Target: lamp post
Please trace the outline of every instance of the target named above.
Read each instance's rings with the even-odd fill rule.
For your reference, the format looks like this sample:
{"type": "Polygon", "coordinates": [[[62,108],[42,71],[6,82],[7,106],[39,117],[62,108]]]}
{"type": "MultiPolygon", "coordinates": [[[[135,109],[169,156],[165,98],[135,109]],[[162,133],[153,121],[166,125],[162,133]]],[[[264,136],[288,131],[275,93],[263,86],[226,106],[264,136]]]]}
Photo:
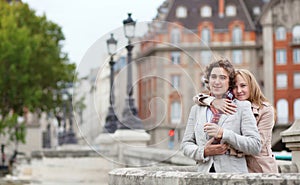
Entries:
{"type": "Polygon", "coordinates": [[[114,106],[114,93],[113,89],[114,75],[113,67],[115,63],[113,59],[113,55],[115,54],[117,47],[117,40],[114,39],[113,34],[111,34],[111,38],[107,40],[107,46],[108,52],[110,56],[110,60],[109,65],[110,63],[110,93],[109,100],[110,104],[107,116],[105,120],[106,121],[104,127],[104,132],[109,133],[113,133],[116,131],[119,122],[116,115],[115,114],[113,104],[114,106]]]}
{"type": "Polygon", "coordinates": [[[125,102],[125,107],[123,111],[123,118],[122,123],[120,127],[120,129],[143,129],[143,126],[141,121],[138,117],[138,111],[136,107],[134,105],[134,100],[132,97],[133,93],[132,80],[132,50],[134,46],[131,43],[131,39],[134,37],[135,27],[136,22],[131,18],[131,13],[128,13],[128,18],[123,21],[124,31],[125,36],[128,40],[128,44],[126,47],[128,53],[127,54],[127,61],[128,65],[127,72],[127,94],[128,96],[125,102]]]}
{"type": "MultiPolygon", "coordinates": [[[[65,91],[63,95],[63,99],[64,99],[67,106],[69,104],[68,116],[69,124],[69,129],[67,132],[66,130],[66,122],[64,126],[65,127],[64,130],[66,131],[64,136],[64,144],[77,144],[77,139],[73,130],[73,115],[72,98],[72,93],[70,92],[72,89],[73,85],[71,84],[69,84],[69,86],[65,91]]],[[[65,117],[68,115],[64,115],[65,117]]],[[[67,107],[68,106],[64,107],[67,108],[67,107]]]]}

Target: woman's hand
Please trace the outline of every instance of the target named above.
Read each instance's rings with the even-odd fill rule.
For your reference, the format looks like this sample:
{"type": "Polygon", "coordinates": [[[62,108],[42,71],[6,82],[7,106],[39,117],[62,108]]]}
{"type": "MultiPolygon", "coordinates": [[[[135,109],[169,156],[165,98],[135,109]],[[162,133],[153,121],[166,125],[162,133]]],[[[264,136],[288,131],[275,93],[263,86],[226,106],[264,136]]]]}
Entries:
{"type": "Polygon", "coordinates": [[[228,144],[212,144],[212,143],[214,140],[214,138],[211,138],[206,144],[204,150],[204,157],[210,156],[219,155],[225,154],[229,147],[228,144]]]}
{"type": "Polygon", "coordinates": [[[234,114],[236,111],[237,106],[233,103],[232,104],[232,100],[226,99],[214,99],[211,104],[212,104],[213,107],[217,109],[223,113],[228,114],[234,114]]]}

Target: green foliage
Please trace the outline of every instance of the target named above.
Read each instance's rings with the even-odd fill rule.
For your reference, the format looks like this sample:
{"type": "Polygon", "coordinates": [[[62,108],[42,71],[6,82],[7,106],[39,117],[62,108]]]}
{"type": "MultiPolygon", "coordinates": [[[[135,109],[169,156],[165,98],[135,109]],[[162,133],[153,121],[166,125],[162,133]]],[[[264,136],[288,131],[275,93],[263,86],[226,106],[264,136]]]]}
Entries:
{"type": "Polygon", "coordinates": [[[65,38],[60,27],[56,24],[48,20],[45,15],[41,16],[37,16],[34,11],[29,8],[28,4],[19,2],[15,2],[8,4],[5,0],[0,0],[0,113],[2,117],[0,121],[0,136],[9,133],[12,140],[24,141],[24,132],[25,128],[23,124],[17,126],[16,115],[23,115],[23,107],[27,107],[32,111],[42,111],[51,112],[61,105],[61,100],[59,93],[66,83],[72,82],[75,76],[75,64],[71,64],[68,60],[67,54],[62,52],[62,42],[65,38]],[[13,115],[8,114],[13,110],[13,115]],[[54,101],[55,94],[57,98],[54,101]]]}

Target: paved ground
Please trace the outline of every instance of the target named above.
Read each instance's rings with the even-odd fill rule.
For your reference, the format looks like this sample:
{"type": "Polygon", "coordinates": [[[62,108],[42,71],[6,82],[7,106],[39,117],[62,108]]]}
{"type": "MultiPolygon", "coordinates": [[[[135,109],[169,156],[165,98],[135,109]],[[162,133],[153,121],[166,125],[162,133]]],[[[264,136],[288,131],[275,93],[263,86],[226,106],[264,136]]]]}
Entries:
{"type": "Polygon", "coordinates": [[[86,158],[83,157],[79,158],[46,158],[38,160],[37,159],[33,159],[30,164],[24,161],[20,163],[15,171],[14,176],[8,177],[5,179],[20,180],[27,180],[31,181],[30,185],[107,185],[108,179],[108,173],[113,167],[112,163],[100,157],[92,157],[86,158]]]}

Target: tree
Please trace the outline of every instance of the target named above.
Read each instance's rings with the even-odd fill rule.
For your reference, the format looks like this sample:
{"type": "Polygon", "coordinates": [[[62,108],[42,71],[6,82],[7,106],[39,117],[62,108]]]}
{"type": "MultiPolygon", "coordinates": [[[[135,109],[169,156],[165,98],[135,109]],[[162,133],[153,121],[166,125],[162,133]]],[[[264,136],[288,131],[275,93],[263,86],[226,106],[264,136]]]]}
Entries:
{"type": "Polygon", "coordinates": [[[75,65],[69,62],[67,54],[62,52],[62,42],[65,38],[60,27],[56,24],[48,20],[45,15],[41,16],[37,16],[34,11],[29,8],[28,4],[20,2],[14,2],[8,3],[4,0],[0,0],[0,94],[0,136],[8,134],[9,138],[12,140],[25,142],[25,130],[24,123],[20,124],[17,120],[18,116],[22,116],[24,107],[28,108],[33,112],[54,112],[56,107],[60,107],[62,102],[60,92],[68,84],[75,78],[75,65]]]}

